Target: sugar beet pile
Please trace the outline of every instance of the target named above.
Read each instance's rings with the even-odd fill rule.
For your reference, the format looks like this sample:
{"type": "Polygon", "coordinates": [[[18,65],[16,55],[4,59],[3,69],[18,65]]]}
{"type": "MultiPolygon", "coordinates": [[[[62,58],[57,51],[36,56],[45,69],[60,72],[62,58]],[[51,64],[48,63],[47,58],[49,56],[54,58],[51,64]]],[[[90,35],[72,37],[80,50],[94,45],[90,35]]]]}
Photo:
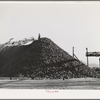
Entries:
{"type": "Polygon", "coordinates": [[[84,64],[78,60],[74,58],[66,52],[63,50],[52,41],[50,39],[46,38],[41,38],[38,40],[34,40],[31,44],[27,45],[15,46],[9,47],[5,50],[2,50],[0,53],[0,76],[14,77],[18,77],[18,76],[22,75],[26,77],[30,77],[33,79],[42,79],[46,78],[53,79],[60,79],[65,78],[65,79],[69,78],[73,78],[90,77],[99,77],[99,75],[92,69],[88,67],[84,64]]]}

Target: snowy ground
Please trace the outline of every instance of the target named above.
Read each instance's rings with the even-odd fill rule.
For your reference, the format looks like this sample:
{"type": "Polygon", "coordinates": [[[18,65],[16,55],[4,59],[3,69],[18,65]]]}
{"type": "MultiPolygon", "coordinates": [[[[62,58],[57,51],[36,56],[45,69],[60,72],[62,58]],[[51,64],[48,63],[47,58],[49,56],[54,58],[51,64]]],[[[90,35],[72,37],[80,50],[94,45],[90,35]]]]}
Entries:
{"type": "Polygon", "coordinates": [[[0,78],[0,88],[3,89],[100,89],[100,79],[94,78],[76,78],[72,79],[60,80],[61,79],[57,80],[12,80],[0,78]]]}

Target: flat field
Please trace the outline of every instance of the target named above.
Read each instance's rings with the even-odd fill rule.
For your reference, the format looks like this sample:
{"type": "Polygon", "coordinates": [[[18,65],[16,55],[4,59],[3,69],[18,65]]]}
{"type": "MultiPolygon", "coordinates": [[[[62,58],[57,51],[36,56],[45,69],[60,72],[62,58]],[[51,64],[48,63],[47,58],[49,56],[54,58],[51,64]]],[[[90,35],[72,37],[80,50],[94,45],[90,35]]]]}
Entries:
{"type": "Polygon", "coordinates": [[[77,78],[62,80],[61,79],[55,80],[32,80],[28,79],[22,80],[18,80],[12,79],[14,80],[9,80],[9,78],[0,78],[0,89],[88,89],[86,90],[90,89],[92,90],[96,89],[100,89],[100,79],[96,78],[77,78]]]}

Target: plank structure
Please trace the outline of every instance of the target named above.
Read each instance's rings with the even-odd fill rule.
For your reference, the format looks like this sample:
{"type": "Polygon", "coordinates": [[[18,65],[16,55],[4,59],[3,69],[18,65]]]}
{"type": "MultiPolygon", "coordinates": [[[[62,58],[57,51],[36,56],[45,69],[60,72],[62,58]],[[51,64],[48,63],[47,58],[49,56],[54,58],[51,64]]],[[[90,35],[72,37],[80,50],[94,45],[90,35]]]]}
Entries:
{"type": "Polygon", "coordinates": [[[99,57],[100,56],[100,52],[86,52],[86,56],[88,56],[99,57]]]}
{"type": "MultiPolygon", "coordinates": [[[[86,53],[87,61],[87,65],[89,68],[89,61],[88,57],[100,57],[100,53],[100,52],[88,52],[88,48],[86,48],[86,53]]],[[[100,58],[99,59],[99,67],[100,65],[100,58]]]]}

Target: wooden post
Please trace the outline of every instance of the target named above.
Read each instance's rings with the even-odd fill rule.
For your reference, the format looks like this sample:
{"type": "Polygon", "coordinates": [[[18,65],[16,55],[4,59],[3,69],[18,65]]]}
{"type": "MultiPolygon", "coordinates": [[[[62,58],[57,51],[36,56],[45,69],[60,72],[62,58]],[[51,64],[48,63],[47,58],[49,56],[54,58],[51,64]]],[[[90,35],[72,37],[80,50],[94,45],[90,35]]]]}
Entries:
{"type": "Polygon", "coordinates": [[[87,55],[88,51],[88,48],[86,48],[87,60],[87,64],[88,68],[89,66],[88,54],[87,55]]]}
{"type": "Polygon", "coordinates": [[[41,37],[39,32],[38,39],[39,41],[41,37]]]}
{"type": "Polygon", "coordinates": [[[71,49],[73,49],[72,52],[73,58],[74,56],[74,47],[71,49]]]}

